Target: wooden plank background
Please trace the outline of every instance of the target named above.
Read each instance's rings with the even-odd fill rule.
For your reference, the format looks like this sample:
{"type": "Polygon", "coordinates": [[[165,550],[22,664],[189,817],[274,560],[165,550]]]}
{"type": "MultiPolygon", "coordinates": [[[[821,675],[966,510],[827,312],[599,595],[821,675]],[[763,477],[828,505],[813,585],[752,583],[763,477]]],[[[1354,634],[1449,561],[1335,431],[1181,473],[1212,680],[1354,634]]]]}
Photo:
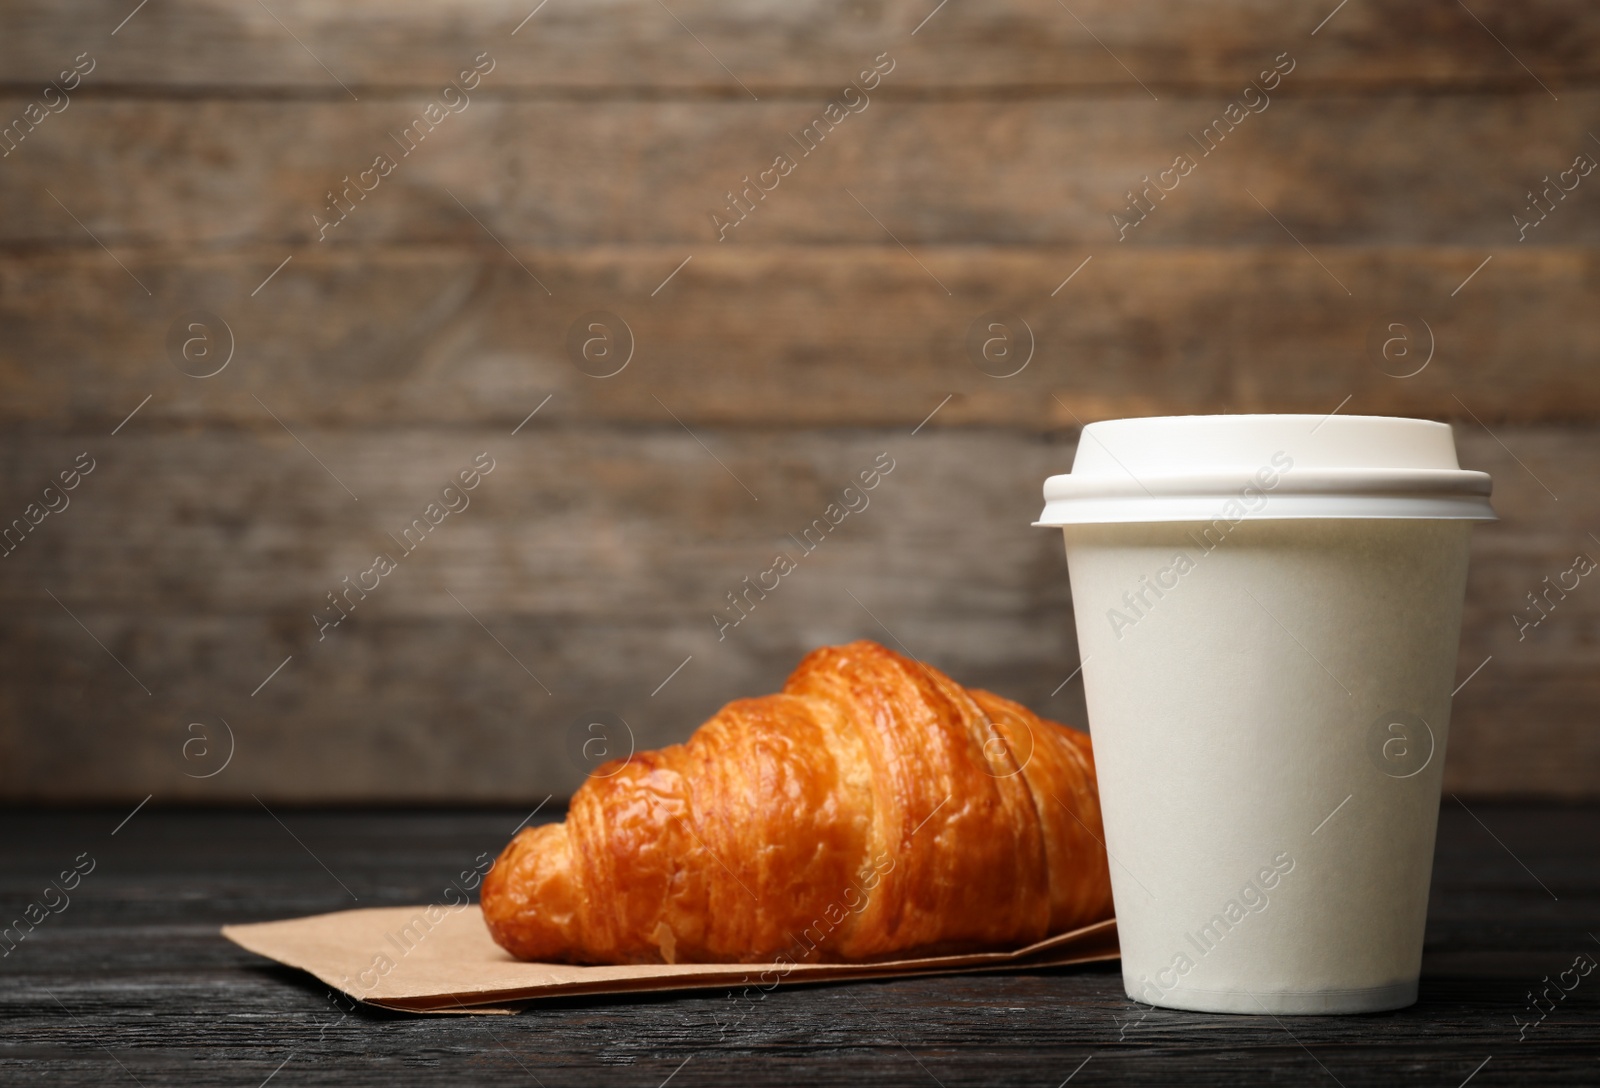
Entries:
{"type": "Polygon", "coordinates": [[[640,748],[679,740],[727,698],[773,690],[809,646],[874,636],[1069,722],[1084,716],[1059,538],[1030,526],[1043,477],[1068,468],[1081,422],[1130,414],[1239,411],[1406,413],[1454,421],[1464,464],[1494,472],[1501,522],[1477,533],[1459,677],[1446,787],[1473,795],[1600,796],[1599,593],[1585,583],[1521,638],[1513,613],[1598,540],[1600,176],[1584,177],[1525,232],[1529,197],[1585,153],[1600,160],[1600,15],[1579,2],[1181,3],[687,2],[224,3],[21,0],[0,17],[0,513],[8,524],[84,451],[96,467],[0,565],[0,795],[13,800],[530,800],[571,790],[587,767],[571,736],[600,710],[627,722],[640,748]],[[496,468],[346,622],[320,639],[312,614],[482,452],[496,468]],[[896,467],[817,552],[723,640],[711,616],[880,454],[896,467]],[[979,371],[964,346],[972,322],[996,309],[1028,323],[1037,346],[1027,370],[1004,380],[979,371]],[[633,354],[621,374],[593,377],[570,358],[569,329],[593,310],[627,322],[633,354]],[[1198,164],[1122,241],[1109,216],[1182,153],[1198,164]],[[1387,374],[1368,344],[1398,314],[1432,361],[1414,378],[1387,374]],[[794,140],[875,59],[889,70],[808,156],[794,140]],[[795,165],[720,241],[713,216],[781,153],[795,165]],[[319,241],[329,195],[383,153],[395,164],[319,241]],[[173,358],[194,322],[229,362],[215,377],[173,358]],[[1207,156],[1192,139],[1246,94],[1258,106],[1207,156]],[[408,156],[395,140],[432,102],[457,105],[408,156]],[[1281,56],[1294,61],[1263,107],[1247,85],[1281,56]],[[462,99],[442,88],[480,56],[494,61],[462,99]]]}

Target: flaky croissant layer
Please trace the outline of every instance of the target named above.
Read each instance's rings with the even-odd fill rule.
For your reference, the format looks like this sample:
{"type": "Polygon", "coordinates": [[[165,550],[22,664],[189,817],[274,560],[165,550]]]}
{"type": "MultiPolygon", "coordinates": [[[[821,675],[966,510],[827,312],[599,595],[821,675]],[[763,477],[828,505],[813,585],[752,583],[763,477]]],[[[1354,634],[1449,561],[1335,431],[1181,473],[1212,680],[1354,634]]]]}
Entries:
{"type": "Polygon", "coordinates": [[[574,794],[566,823],[526,828],[513,839],[483,882],[482,911],[496,942],[522,960],[591,964],[697,962],[850,961],[1016,947],[1111,915],[1111,892],[1089,738],[986,691],[964,688],[942,673],[869,641],[815,650],[804,658],[778,694],[731,702],[681,744],[603,766],[574,794]]]}

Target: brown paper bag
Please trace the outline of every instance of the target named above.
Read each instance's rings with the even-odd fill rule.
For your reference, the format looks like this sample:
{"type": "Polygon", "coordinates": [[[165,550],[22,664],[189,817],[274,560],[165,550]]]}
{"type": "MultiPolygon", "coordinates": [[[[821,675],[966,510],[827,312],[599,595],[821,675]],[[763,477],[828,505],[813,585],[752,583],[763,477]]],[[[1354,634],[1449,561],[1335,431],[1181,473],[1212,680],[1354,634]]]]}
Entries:
{"type": "Polygon", "coordinates": [[[354,999],[384,1008],[421,1013],[465,1012],[504,1013],[517,1011],[513,1004],[547,997],[753,986],[879,978],[926,974],[1029,969],[1118,959],[1114,918],[1013,951],[931,957],[864,964],[665,964],[589,967],[520,962],[493,943],[477,905],[466,907],[400,907],[359,909],[272,922],[224,926],[222,934],[247,950],[308,973],[354,999]]]}

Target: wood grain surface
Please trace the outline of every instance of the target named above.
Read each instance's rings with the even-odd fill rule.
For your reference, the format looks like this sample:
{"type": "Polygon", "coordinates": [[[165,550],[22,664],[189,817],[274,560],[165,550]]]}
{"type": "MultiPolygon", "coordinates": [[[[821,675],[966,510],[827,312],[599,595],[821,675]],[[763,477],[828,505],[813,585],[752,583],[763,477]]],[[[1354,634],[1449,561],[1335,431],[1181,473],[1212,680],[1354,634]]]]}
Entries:
{"type": "Polygon", "coordinates": [[[1450,295],[1483,256],[1450,247],[1351,248],[1322,256],[1352,295],[1296,247],[1091,251],[1074,247],[922,247],[913,257],[891,246],[790,246],[702,249],[656,296],[651,294],[687,255],[671,246],[521,251],[515,260],[491,243],[303,253],[254,247],[219,255],[117,253],[152,296],[101,250],[0,258],[0,372],[7,382],[0,419],[36,428],[107,433],[150,395],[127,434],[158,426],[231,428],[271,421],[256,396],[289,423],[359,428],[448,424],[508,431],[552,393],[539,418],[574,422],[797,427],[916,425],[950,396],[928,426],[982,425],[1049,433],[1114,416],[1207,411],[1350,411],[1496,423],[1590,423],[1600,416],[1600,327],[1594,319],[1595,250],[1549,247],[1502,252],[1457,296],[1450,295]],[[576,366],[565,339],[579,317],[595,310],[616,314],[632,332],[633,358],[617,376],[597,379],[576,366]],[[997,311],[1036,346],[1031,363],[1010,379],[978,369],[965,338],[979,318],[997,311]],[[231,338],[235,360],[215,377],[197,381],[175,367],[168,338],[200,309],[219,354],[231,338]],[[1383,340],[1400,336],[1424,368],[1418,375],[1379,354],[1383,340]],[[253,299],[250,292],[287,256],[295,256],[253,299]]]}
{"type": "Polygon", "coordinates": [[[1068,722],[1084,717],[1060,541],[1030,527],[1043,477],[1068,468],[1081,423],[1131,414],[1261,411],[1410,414],[1454,422],[1464,464],[1493,472],[1502,521],[1476,533],[1446,786],[1473,796],[1600,797],[1600,744],[1593,729],[1600,599],[1584,580],[1533,627],[1528,596],[1599,548],[1599,174],[1562,175],[1580,154],[1600,159],[1600,16],[1575,0],[1329,4],[880,0],[841,5],[659,0],[419,2],[19,0],[0,14],[0,529],[22,520],[0,547],[0,796],[33,800],[514,801],[564,795],[589,768],[567,735],[597,710],[625,719],[641,748],[680,740],[728,698],[774,690],[804,651],[824,641],[875,636],[1068,722]],[[721,641],[712,615],[882,451],[898,468],[780,591],[721,641]],[[348,620],[318,640],[317,611],[482,451],[498,468],[348,620]],[[974,356],[970,336],[998,319],[1029,363],[1011,378],[974,356]],[[1196,166],[1125,230],[1111,219],[1182,153],[1196,166]],[[729,201],[782,153],[794,164],[730,226],[729,201]],[[612,376],[578,351],[598,313],[626,367],[612,376]],[[43,491],[83,453],[97,465],[68,496],[43,491]],[[382,152],[395,161],[368,191],[345,193],[382,152]]]}
{"type": "MultiPolygon", "coordinates": [[[[96,246],[85,230],[118,251],[272,244],[284,253],[392,243],[548,247],[673,243],[701,250],[784,244],[876,244],[1086,247],[1096,253],[1149,246],[1289,246],[1398,246],[1455,246],[1482,260],[1482,247],[1593,246],[1600,237],[1600,201],[1584,198],[1600,177],[1569,175],[1545,221],[1524,234],[1512,220],[1541,191],[1581,154],[1600,155],[1582,120],[1600,110],[1600,92],[1574,89],[1552,104],[1542,93],[1288,96],[1300,65],[1233,125],[1214,126],[1239,93],[1187,95],[1157,102],[1139,96],[937,101],[884,100],[909,58],[883,77],[880,90],[853,93],[834,126],[823,115],[838,90],[800,101],[466,101],[432,128],[415,126],[431,97],[361,101],[87,98],[46,119],[0,163],[1,244],[96,246]],[[1110,216],[1137,220],[1130,191],[1154,207],[1126,232],[1110,216]],[[85,146],[95,147],[97,171],[78,169],[85,146]],[[1185,154],[1193,165],[1181,179],[1169,170],[1185,154]]],[[[0,117],[20,115],[30,97],[3,96],[0,117]]],[[[1498,269],[1478,289],[1505,290],[1498,269]]]]}
{"type": "Polygon", "coordinates": [[[1600,818],[1595,809],[1446,804],[1442,811],[1418,1004],[1405,1010],[1364,1016],[1279,1018],[1186,1013],[1142,1006],[1125,998],[1117,965],[1019,974],[969,975],[815,987],[780,986],[759,1000],[721,993],[549,1001],[514,1017],[420,1016],[340,1006],[310,977],[255,957],[220,937],[220,925],[344,909],[441,901],[449,881],[482,851],[497,851],[527,811],[410,813],[252,811],[171,813],[151,805],[125,821],[128,810],[0,815],[0,898],[9,908],[33,900],[51,876],[84,854],[95,863],[67,905],[0,961],[0,1077],[13,1084],[236,1083],[389,1085],[422,1081],[483,1084],[670,1084],[984,1085],[1287,1084],[1426,1086],[1472,1084],[1590,1085],[1600,1044],[1594,974],[1586,977],[1539,1022],[1527,998],[1594,945],[1600,818]]]}
{"type": "MultiPolygon", "coordinates": [[[[517,435],[447,428],[351,432],[299,426],[293,438],[269,418],[230,433],[125,430],[113,438],[35,437],[19,476],[43,483],[88,445],[97,463],[71,499],[7,557],[5,655],[31,683],[8,685],[0,784],[10,796],[56,797],[68,789],[116,796],[263,797],[287,800],[475,796],[514,801],[573,789],[592,765],[570,752],[570,731],[594,710],[619,714],[642,749],[680,740],[728,699],[774,691],[807,648],[864,636],[908,649],[971,685],[989,687],[1069,723],[1084,723],[1076,644],[1059,535],[1033,527],[1039,481],[1070,464],[1073,446],[1059,437],[963,428],[832,433],[598,428],[535,419],[517,435]],[[408,556],[397,538],[481,451],[496,467],[408,556]],[[811,554],[796,540],[881,453],[895,465],[811,554]],[[728,599],[784,551],[800,566],[734,628],[721,631],[715,617],[739,618],[728,599]],[[322,630],[314,617],[339,618],[327,599],[372,565],[375,552],[396,555],[399,566],[336,627],[322,630]],[[190,743],[197,723],[222,751],[222,721],[237,738],[238,758],[213,778],[222,758],[190,743]]],[[[1600,601],[1583,582],[1536,625],[1519,627],[1514,616],[1539,617],[1525,597],[1599,549],[1579,497],[1600,466],[1591,430],[1460,429],[1464,463],[1495,475],[1501,522],[1476,530],[1458,677],[1493,657],[1457,696],[1446,786],[1456,791],[1585,794],[1600,751],[1583,709],[1597,694],[1591,662],[1600,601]]]]}
{"type": "Polygon", "coordinates": [[[0,68],[7,81],[28,84],[53,77],[60,62],[86,49],[106,56],[102,81],[123,88],[214,93],[220,88],[271,89],[349,98],[345,89],[432,88],[456,75],[464,59],[487,49],[506,63],[501,85],[521,90],[647,95],[688,90],[748,97],[740,82],[760,92],[829,86],[853,75],[859,59],[902,44],[929,60],[915,85],[928,93],[994,89],[1123,90],[1139,80],[1152,87],[1235,85],[1262,59],[1304,42],[1318,46],[1322,82],[1384,90],[1467,86],[1511,89],[1594,81],[1599,37],[1590,7],[1579,0],[1545,0],[1534,7],[1507,0],[1481,0],[1467,7],[1444,0],[1391,0],[1351,6],[1329,19],[1338,2],[1314,6],[1286,0],[1232,0],[1200,6],[1160,0],[1082,0],[1066,9],[1050,0],[1008,0],[1003,5],[938,5],[937,0],[868,0],[843,6],[810,0],[776,6],[756,0],[689,0],[664,6],[645,0],[552,4],[529,18],[538,0],[352,1],[334,6],[307,0],[248,6],[217,0],[178,0],[141,11],[117,0],[75,0],[68,9],[45,0],[18,0],[7,13],[12,32],[0,40],[0,68]]]}

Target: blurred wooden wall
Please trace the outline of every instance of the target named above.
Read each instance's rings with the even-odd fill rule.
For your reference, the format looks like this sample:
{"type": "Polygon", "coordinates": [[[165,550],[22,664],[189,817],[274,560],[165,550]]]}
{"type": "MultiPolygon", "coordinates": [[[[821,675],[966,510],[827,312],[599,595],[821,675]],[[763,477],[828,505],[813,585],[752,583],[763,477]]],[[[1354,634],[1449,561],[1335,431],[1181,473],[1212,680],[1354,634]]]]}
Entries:
{"type": "Polygon", "coordinates": [[[1239,411],[1404,413],[1454,421],[1464,463],[1494,473],[1501,522],[1477,534],[1459,677],[1447,786],[1474,795],[1600,794],[1600,589],[1585,580],[1533,628],[1513,616],[1581,553],[1599,557],[1600,174],[1582,177],[1526,232],[1528,195],[1600,147],[1600,12],[1575,0],[1112,2],[566,0],[76,1],[14,0],[0,18],[0,379],[0,516],[63,501],[0,561],[0,792],[15,799],[527,800],[571,790],[585,771],[586,722],[614,714],[641,748],[680,739],[727,698],[774,690],[803,651],[822,642],[874,637],[1070,722],[1083,711],[1059,536],[1031,528],[1043,477],[1069,467],[1079,422],[1128,414],[1239,411]],[[712,617],[882,454],[894,468],[725,638],[712,617]],[[483,453],[495,466],[339,626],[318,634],[317,614],[483,453]],[[1025,371],[1002,379],[974,364],[968,330],[991,310],[1028,323],[1037,347],[1025,371]],[[595,310],[632,330],[626,370],[573,361],[568,330],[595,310]],[[1197,162],[1122,240],[1110,216],[1183,153],[1197,162]],[[714,216],[781,154],[793,161],[721,241],[714,216]],[[1419,375],[1374,351],[1373,334],[1398,320],[1429,363],[1419,375]],[[1237,124],[1209,155],[1197,139],[1232,103],[1237,124]],[[65,495],[43,491],[83,453],[95,466],[65,495]],[[808,156],[801,138],[833,101],[835,126],[808,156]],[[340,198],[344,221],[322,230],[347,175],[372,191],[340,198]],[[1291,65],[1260,104],[1261,72],[1291,65]],[[402,130],[438,122],[407,155],[402,130]]]}

